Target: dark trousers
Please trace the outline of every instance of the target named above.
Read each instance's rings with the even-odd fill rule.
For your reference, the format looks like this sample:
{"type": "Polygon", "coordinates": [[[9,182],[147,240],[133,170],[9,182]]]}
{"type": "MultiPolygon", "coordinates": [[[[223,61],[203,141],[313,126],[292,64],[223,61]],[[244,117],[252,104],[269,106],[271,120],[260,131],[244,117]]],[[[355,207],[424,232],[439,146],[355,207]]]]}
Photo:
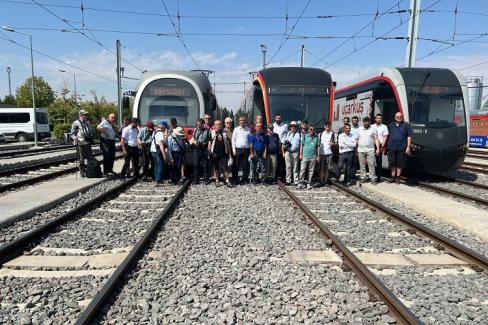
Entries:
{"type": "Polygon", "coordinates": [[[381,181],[382,171],[382,162],[383,152],[380,152],[380,154],[375,156],[376,164],[375,170],[376,178],[376,179],[378,182],[381,181]]]}
{"type": "Polygon", "coordinates": [[[252,177],[253,181],[260,180],[258,181],[264,180],[264,179],[266,175],[265,160],[263,156],[264,152],[262,151],[255,151],[254,156],[255,157],[251,160],[252,168],[252,177]]]}
{"type": "MultiPolygon", "coordinates": [[[[237,172],[242,168],[243,173],[242,180],[243,181],[247,181],[249,177],[249,148],[236,148],[236,161],[235,161],[237,172]]],[[[237,176],[236,180],[236,182],[238,178],[237,176]]]]}
{"type": "Polygon", "coordinates": [[[149,178],[147,177],[153,178],[154,174],[154,164],[152,155],[150,151],[150,146],[146,145],[142,150],[143,170],[143,174],[145,178],[149,178]]]}
{"type": "Polygon", "coordinates": [[[123,177],[125,177],[129,168],[130,162],[131,160],[132,162],[132,167],[134,171],[134,175],[135,177],[139,177],[139,150],[137,146],[133,147],[130,146],[126,146],[127,154],[124,158],[124,164],[122,168],[121,175],[123,177]]]}
{"type": "Polygon", "coordinates": [[[86,144],[84,145],[78,145],[77,148],[77,152],[79,164],[80,175],[85,178],[85,167],[88,159],[93,157],[91,145],[90,144],[86,144]]]}
{"type": "Polygon", "coordinates": [[[357,148],[354,152],[353,157],[351,169],[351,178],[356,178],[356,173],[359,166],[359,160],[357,150],[357,148]]]}
{"type": "Polygon", "coordinates": [[[114,172],[113,171],[114,160],[115,154],[115,140],[112,140],[101,137],[100,140],[100,148],[102,152],[103,156],[103,171],[105,174],[114,172]]]}
{"type": "Polygon", "coordinates": [[[174,183],[178,182],[181,178],[181,167],[183,162],[184,154],[180,152],[176,151],[172,151],[171,154],[173,159],[173,163],[170,168],[170,177],[172,182],[174,183]]]}
{"type": "Polygon", "coordinates": [[[354,152],[346,152],[344,153],[340,153],[339,155],[338,168],[337,175],[339,179],[341,177],[340,176],[344,167],[345,167],[344,175],[344,179],[343,183],[345,184],[351,181],[351,177],[353,160],[355,155],[354,156],[354,152]]]}
{"type": "Polygon", "coordinates": [[[286,165],[284,156],[280,153],[278,153],[278,158],[276,175],[275,179],[277,180],[278,178],[284,180],[286,177],[286,165]]]}
{"type": "Polygon", "coordinates": [[[204,179],[207,180],[209,179],[208,166],[209,168],[208,155],[208,150],[205,148],[196,148],[193,152],[194,175],[193,176],[194,181],[198,181],[199,180],[200,170],[204,179]]]}

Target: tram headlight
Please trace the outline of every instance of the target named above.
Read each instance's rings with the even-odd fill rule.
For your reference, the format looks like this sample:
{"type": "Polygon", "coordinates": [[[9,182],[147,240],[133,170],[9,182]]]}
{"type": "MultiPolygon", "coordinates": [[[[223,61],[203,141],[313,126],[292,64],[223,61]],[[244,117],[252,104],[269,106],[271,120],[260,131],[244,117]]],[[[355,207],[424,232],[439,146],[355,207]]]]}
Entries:
{"type": "Polygon", "coordinates": [[[413,150],[420,150],[424,148],[420,145],[416,144],[412,144],[412,146],[411,146],[413,150]]]}

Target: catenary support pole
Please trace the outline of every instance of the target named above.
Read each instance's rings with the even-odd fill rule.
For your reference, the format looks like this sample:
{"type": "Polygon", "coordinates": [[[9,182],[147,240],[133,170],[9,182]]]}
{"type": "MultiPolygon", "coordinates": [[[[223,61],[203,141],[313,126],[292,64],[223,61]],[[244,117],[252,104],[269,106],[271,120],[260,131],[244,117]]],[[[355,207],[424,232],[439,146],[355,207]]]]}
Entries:
{"type": "Polygon", "coordinates": [[[119,125],[122,129],[122,97],[121,74],[121,45],[120,40],[116,40],[116,44],[117,64],[117,68],[116,66],[117,74],[117,88],[118,108],[118,119],[119,125]]]}
{"type": "Polygon", "coordinates": [[[417,40],[418,36],[418,31],[420,8],[420,0],[410,0],[410,15],[408,35],[408,40],[406,52],[406,60],[405,67],[412,67],[415,65],[416,53],[417,40]]]}
{"type": "Polygon", "coordinates": [[[36,110],[35,93],[34,72],[33,50],[32,45],[32,35],[29,35],[30,45],[31,66],[31,75],[32,105],[34,113],[33,115],[34,131],[34,147],[38,147],[38,138],[37,117],[36,110]]]}
{"type": "Polygon", "coordinates": [[[303,69],[304,63],[304,45],[302,45],[301,50],[301,66],[303,69]]]}

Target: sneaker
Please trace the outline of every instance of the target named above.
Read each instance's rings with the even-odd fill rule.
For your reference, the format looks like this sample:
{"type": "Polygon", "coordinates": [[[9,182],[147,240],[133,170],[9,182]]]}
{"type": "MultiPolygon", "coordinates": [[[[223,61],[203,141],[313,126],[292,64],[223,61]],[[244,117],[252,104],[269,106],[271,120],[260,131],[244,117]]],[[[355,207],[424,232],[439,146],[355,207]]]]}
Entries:
{"type": "Polygon", "coordinates": [[[299,184],[297,187],[297,189],[302,190],[300,189],[305,189],[305,185],[303,184],[299,184]]]}
{"type": "Polygon", "coordinates": [[[290,182],[286,182],[285,184],[286,186],[290,186],[293,184],[290,182]]]}
{"type": "Polygon", "coordinates": [[[376,185],[379,183],[375,180],[373,180],[369,183],[371,183],[371,185],[376,185]]]}
{"type": "Polygon", "coordinates": [[[226,185],[227,187],[232,188],[233,186],[234,185],[230,182],[227,182],[226,185]]]}
{"type": "Polygon", "coordinates": [[[215,187],[220,187],[221,185],[222,184],[218,181],[216,182],[215,183],[215,187]]]}
{"type": "Polygon", "coordinates": [[[390,183],[394,183],[395,182],[395,178],[389,178],[387,182],[390,183]]]}
{"type": "Polygon", "coordinates": [[[353,184],[353,183],[349,181],[350,182],[348,182],[343,185],[348,186],[352,186],[353,184]]]}
{"type": "Polygon", "coordinates": [[[307,185],[307,190],[309,190],[313,188],[314,187],[310,184],[307,185]]]}

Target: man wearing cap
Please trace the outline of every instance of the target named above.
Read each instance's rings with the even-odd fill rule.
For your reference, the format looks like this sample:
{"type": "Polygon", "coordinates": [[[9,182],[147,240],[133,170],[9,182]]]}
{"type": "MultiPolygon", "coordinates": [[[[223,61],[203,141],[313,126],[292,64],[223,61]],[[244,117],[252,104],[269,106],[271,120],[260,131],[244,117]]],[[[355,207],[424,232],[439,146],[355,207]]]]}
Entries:
{"type": "Polygon", "coordinates": [[[290,124],[290,131],[286,134],[284,142],[282,148],[282,153],[285,158],[286,170],[286,184],[289,185],[293,184],[298,185],[299,177],[298,173],[299,167],[299,163],[298,159],[300,146],[301,142],[301,132],[297,128],[298,126],[296,121],[292,121],[290,124]]]}
{"type": "Polygon", "coordinates": [[[107,119],[103,119],[99,125],[98,124],[97,131],[101,133],[100,140],[100,148],[102,152],[103,156],[103,171],[105,175],[114,175],[113,169],[115,154],[115,146],[116,136],[115,123],[116,117],[115,113],[110,113],[107,119]]]}
{"type": "Polygon", "coordinates": [[[130,162],[132,160],[132,166],[134,173],[134,177],[139,178],[139,159],[138,138],[139,129],[138,131],[139,122],[139,118],[132,118],[131,123],[122,130],[121,139],[121,147],[123,152],[124,158],[124,164],[122,168],[121,174],[121,178],[125,178],[129,168],[130,162]]]}
{"type": "Polygon", "coordinates": [[[168,123],[164,120],[160,120],[158,127],[153,134],[153,139],[151,143],[151,148],[150,150],[154,160],[154,178],[157,186],[161,186],[163,182],[163,175],[164,161],[166,160],[167,156],[166,152],[167,142],[168,123]]]}
{"type": "Polygon", "coordinates": [[[359,128],[358,135],[358,146],[357,151],[359,162],[361,177],[360,183],[362,183],[367,180],[366,173],[366,163],[369,170],[369,177],[373,185],[377,183],[376,179],[375,166],[376,161],[375,156],[380,154],[378,137],[377,130],[370,125],[370,117],[363,117],[363,126],[359,128]],[[375,147],[377,148],[375,153],[375,147]]]}
{"type": "Polygon", "coordinates": [[[181,167],[183,163],[185,153],[186,145],[184,141],[184,130],[180,127],[176,127],[168,138],[167,141],[167,150],[168,162],[170,166],[170,179],[173,184],[177,184],[181,179],[182,174],[181,173],[182,168],[181,167]]]}
{"type": "Polygon", "coordinates": [[[266,181],[271,184],[276,183],[276,173],[278,161],[278,157],[281,152],[281,146],[279,136],[277,133],[274,133],[274,125],[270,124],[267,128],[267,148],[266,171],[266,181]]]}
{"type": "Polygon", "coordinates": [[[88,159],[93,157],[91,145],[93,144],[94,133],[88,119],[88,112],[85,110],[79,110],[79,119],[75,120],[72,125],[70,135],[74,142],[77,147],[77,151],[79,162],[79,168],[81,176],[85,178],[85,169],[88,159]]]}
{"type": "Polygon", "coordinates": [[[143,164],[143,181],[147,181],[149,178],[153,178],[154,163],[153,162],[152,155],[150,151],[150,147],[153,139],[154,127],[154,123],[151,121],[146,122],[146,126],[140,129],[138,136],[138,143],[141,149],[141,153],[143,164]]]}

